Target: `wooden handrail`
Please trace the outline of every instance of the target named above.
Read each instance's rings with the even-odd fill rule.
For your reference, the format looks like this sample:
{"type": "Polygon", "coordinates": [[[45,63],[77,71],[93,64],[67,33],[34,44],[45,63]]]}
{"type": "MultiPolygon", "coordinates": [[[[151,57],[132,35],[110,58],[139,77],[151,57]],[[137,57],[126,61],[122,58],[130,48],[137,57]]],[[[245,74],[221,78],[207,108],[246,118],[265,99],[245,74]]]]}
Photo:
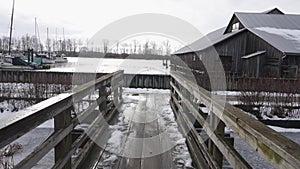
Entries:
{"type": "MultiPolygon", "coordinates": [[[[300,168],[300,146],[294,142],[287,138],[246,114],[241,110],[227,103],[224,104],[224,108],[219,101],[211,98],[218,98],[218,96],[213,95],[209,92],[193,83],[192,83],[179,75],[174,73],[171,74],[171,75],[175,83],[171,83],[172,89],[175,92],[180,95],[181,103],[187,106],[188,110],[194,114],[197,121],[201,124],[205,126],[204,129],[211,134],[212,138],[211,138],[218,148],[223,150],[225,148],[227,151],[223,154],[233,166],[237,165],[238,155],[235,159],[234,157],[229,155],[235,155],[235,153],[227,153],[233,150],[228,149],[229,147],[224,147],[224,143],[222,143],[220,139],[216,138],[217,134],[213,131],[209,131],[209,126],[205,123],[204,119],[200,119],[198,110],[194,109],[192,105],[194,103],[188,99],[184,97],[176,86],[180,86],[180,89],[184,89],[188,91],[193,97],[197,99],[203,103],[207,106],[212,105],[212,113],[216,116],[236,133],[251,147],[274,166],[277,168],[300,168]]],[[[241,167],[243,168],[247,166],[241,167]]]]}
{"type": "MultiPolygon", "coordinates": [[[[109,108],[104,108],[105,111],[102,114],[111,118],[116,109],[120,105],[119,101],[122,93],[120,91],[122,87],[122,83],[123,71],[117,71],[117,72],[104,75],[99,78],[74,88],[72,91],[69,91],[48,99],[30,107],[20,111],[16,114],[10,115],[6,118],[0,120],[0,148],[1,148],[17,139],[46,121],[52,118],[60,118],[61,113],[66,113],[67,117],[72,115],[70,110],[76,102],[80,101],[89,94],[104,87],[109,87],[113,89],[111,91],[114,95],[114,102],[115,108],[109,111],[110,113],[106,112],[109,108]],[[111,80],[114,79],[119,83],[115,83],[113,87],[111,87],[111,80]]],[[[30,168],[49,152],[49,150],[55,147],[64,139],[69,136],[74,127],[79,124],[79,120],[75,117],[68,125],[58,129],[40,145],[28,156],[17,165],[16,168],[30,168]]],[[[99,105],[107,101],[107,93],[99,92],[99,98],[95,100],[95,104],[91,104],[86,110],[78,114],[78,118],[83,119],[87,118],[92,111],[99,105]]],[[[67,159],[71,159],[71,156],[77,147],[84,142],[82,140],[78,140],[72,145],[70,145],[70,149],[67,150],[66,155],[63,159],[58,159],[56,166],[59,168],[65,165],[67,159]]],[[[86,139],[85,132],[78,138],[86,139]]],[[[110,103],[105,106],[111,106],[114,104],[110,103]]],[[[98,119],[97,117],[94,121],[98,119]]]]}

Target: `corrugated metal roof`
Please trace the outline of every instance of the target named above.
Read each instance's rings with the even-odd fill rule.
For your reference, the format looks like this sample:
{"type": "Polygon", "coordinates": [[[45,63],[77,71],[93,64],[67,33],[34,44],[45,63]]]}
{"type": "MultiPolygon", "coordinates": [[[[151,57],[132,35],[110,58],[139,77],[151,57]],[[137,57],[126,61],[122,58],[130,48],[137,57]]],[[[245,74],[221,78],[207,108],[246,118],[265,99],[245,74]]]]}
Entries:
{"type": "Polygon", "coordinates": [[[288,14],[280,15],[260,13],[237,13],[233,14],[239,19],[241,24],[246,28],[235,32],[224,34],[226,27],[222,28],[215,31],[187,46],[175,52],[174,54],[186,53],[195,51],[199,51],[207,48],[232,36],[233,36],[246,29],[263,39],[270,44],[279,50],[283,52],[288,54],[290,53],[295,54],[300,53],[300,15],[292,15],[288,14]]]}
{"type": "Polygon", "coordinates": [[[247,29],[263,39],[276,48],[281,51],[285,53],[300,53],[300,15],[287,15],[289,14],[281,15],[258,14],[254,13],[235,13],[235,15],[247,29]]]}
{"type": "Polygon", "coordinates": [[[273,8],[273,9],[268,10],[261,13],[268,14],[272,14],[276,12],[282,14],[284,14],[282,11],[277,8],[273,8]]]}
{"type": "Polygon", "coordinates": [[[225,29],[225,27],[224,27],[210,33],[196,41],[189,45],[182,48],[175,52],[173,53],[176,54],[180,54],[187,53],[204,50],[205,49],[232,36],[237,34],[245,30],[246,29],[244,29],[230,33],[224,35],[223,33],[225,29]]]}
{"type": "Polygon", "coordinates": [[[234,15],[241,21],[244,26],[248,28],[261,27],[269,27],[285,29],[300,29],[300,15],[292,15],[288,14],[282,15],[264,14],[258,13],[238,13],[238,12],[234,15]]]}

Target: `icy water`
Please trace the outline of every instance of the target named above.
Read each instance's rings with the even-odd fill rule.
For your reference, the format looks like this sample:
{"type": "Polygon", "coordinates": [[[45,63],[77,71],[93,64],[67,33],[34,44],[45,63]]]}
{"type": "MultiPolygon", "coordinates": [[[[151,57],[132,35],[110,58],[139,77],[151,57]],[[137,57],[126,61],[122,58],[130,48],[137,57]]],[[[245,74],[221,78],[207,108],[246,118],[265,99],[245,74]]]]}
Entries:
{"type": "MultiPolygon", "coordinates": [[[[261,157],[260,158],[259,154],[250,148],[249,148],[247,144],[235,134],[231,132],[231,136],[234,137],[234,146],[236,149],[245,159],[253,168],[258,169],[272,169],[274,168],[261,157]]],[[[279,132],[283,135],[292,140],[298,144],[300,144],[300,132],[279,132]]],[[[226,168],[232,168],[230,167],[223,167],[226,168]]]]}

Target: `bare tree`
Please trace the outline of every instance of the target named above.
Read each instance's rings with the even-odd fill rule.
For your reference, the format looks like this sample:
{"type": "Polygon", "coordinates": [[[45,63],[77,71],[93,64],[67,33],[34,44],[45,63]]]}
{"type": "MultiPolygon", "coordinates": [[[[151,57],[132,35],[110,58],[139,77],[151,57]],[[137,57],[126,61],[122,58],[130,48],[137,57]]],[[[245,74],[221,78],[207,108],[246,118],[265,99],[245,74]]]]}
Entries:
{"type": "Polygon", "coordinates": [[[102,42],[103,44],[103,51],[105,55],[108,51],[109,41],[110,40],[105,39],[104,38],[102,42]]]}
{"type": "Polygon", "coordinates": [[[16,39],[16,44],[15,42],[17,51],[20,51],[21,49],[21,40],[20,39],[16,39]]]}
{"type": "Polygon", "coordinates": [[[78,43],[77,43],[76,39],[73,39],[73,52],[75,53],[78,47],[78,43]]]}
{"type": "Polygon", "coordinates": [[[142,46],[141,44],[137,46],[139,46],[138,49],[139,47],[138,51],[138,54],[142,54],[143,53],[142,46]]]}
{"type": "Polygon", "coordinates": [[[0,49],[1,53],[3,49],[2,44],[3,46],[3,41],[1,37],[0,39],[0,49]]]}
{"type": "Polygon", "coordinates": [[[51,39],[47,39],[46,42],[47,50],[49,51],[53,50],[51,48],[51,39]]]}
{"type": "Polygon", "coordinates": [[[144,54],[149,54],[149,41],[146,41],[144,45],[144,54]]]}
{"type": "Polygon", "coordinates": [[[122,53],[126,53],[127,51],[128,44],[126,43],[122,43],[121,46],[122,47],[121,51],[122,53]]]}
{"type": "Polygon", "coordinates": [[[151,48],[151,53],[149,54],[157,54],[157,48],[156,50],[157,46],[157,45],[155,41],[151,41],[150,43],[152,50],[151,48]]]}
{"type": "Polygon", "coordinates": [[[161,46],[159,47],[157,52],[159,52],[156,54],[160,55],[163,55],[163,46],[161,46]]]}
{"type": "Polygon", "coordinates": [[[115,53],[118,54],[119,52],[119,41],[117,41],[116,46],[115,53]]]}
{"type": "Polygon", "coordinates": [[[73,43],[72,39],[68,39],[67,41],[68,47],[68,51],[71,52],[73,51],[73,43]]]}
{"type": "Polygon", "coordinates": [[[137,53],[138,41],[137,40],[133,40],[133,53],[136,54],[137,53]]]}
{"type": "Polygon", "coordinates": [[[165,55],[170,55],[171,51],[171,46],[169,40],[166,40],[162,42],[162,44],[165,50],[165,55]]]}
{"type": "Polygon", "coordinates": [[[7,37],[3,37],[3,46],[4,50],[8,51],[9,42],[9,38],[7,37]]]}

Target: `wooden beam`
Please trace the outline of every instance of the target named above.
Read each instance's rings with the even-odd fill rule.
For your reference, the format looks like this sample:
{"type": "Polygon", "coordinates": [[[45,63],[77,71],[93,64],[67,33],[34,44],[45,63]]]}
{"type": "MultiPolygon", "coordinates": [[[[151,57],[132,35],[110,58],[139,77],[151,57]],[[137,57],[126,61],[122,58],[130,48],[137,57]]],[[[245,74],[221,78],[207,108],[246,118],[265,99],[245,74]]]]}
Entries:
{"type": "MultiPolygon", "coordinates": [[[[72,141],[71,132],[69,132],[55,147],[55,162],[59,161],[59,160],[64,158],[64,156],[66,156],[70,150],[72,145],[72,141]]],[[[72,124],[71,115],[71,109],[68,109],[54,117],[54,128],[55,132],[59,131],[59,130],[63,129],[67,126],[72,124]]],[[[69,157],[63,168],[64,169],[71,169],[71,157],[69,157]]]]}
{"type": "MultiPolygon", "coordinates": [[[[173,78],[180,82],[180,84],[188,90],[198,99],[205,103],[212,103],[215,115],[219,118],[236,133],[249,145],[274,166],[284,168],[300,168],[300,145],[297,144],[289,139],[285,137],[246,114],[241,110],[227,103],[225,104],[225,108],[221,105],[218,100],[210,98],[212,95],[207,91],[200,87],[195,84],[191,83],[183,78],[175,74],[171,74],[173,78]]],[[[219,97],[214,96],[215,99],[219,97]]]]}
{"type": "Polygon", "coordinates": [[[73,124],[70,125],[64,129],[61,129],[54,133],[45,141],[40,145],[28,156],[15,166],[14,168],[18,169],[22,169],[31,168],[39,161],[56,145],[60,142],[71,132],[73,128],[73,124]]]}

